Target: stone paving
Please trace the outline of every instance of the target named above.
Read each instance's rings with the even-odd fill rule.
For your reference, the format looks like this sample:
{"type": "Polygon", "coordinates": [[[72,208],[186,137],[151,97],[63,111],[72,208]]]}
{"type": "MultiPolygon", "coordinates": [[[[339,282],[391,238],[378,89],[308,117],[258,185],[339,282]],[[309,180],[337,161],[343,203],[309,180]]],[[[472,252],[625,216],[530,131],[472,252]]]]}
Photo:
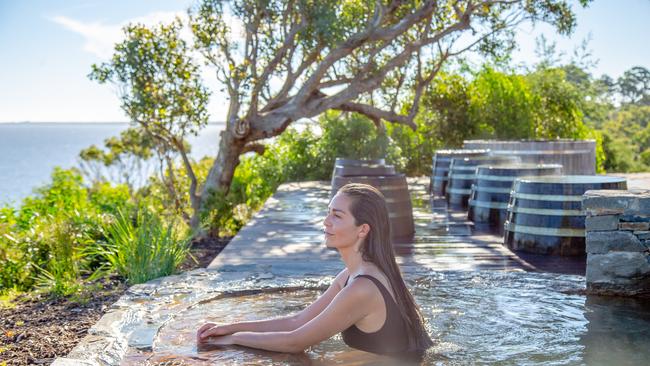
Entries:
{"type": "MultiPolygon", "coordinates": [[[[119,365],[125,355],[140,351],[145,355],[151,351],[158,331],[177,314],[193,306],[225,296],[233,296],[251,289],[303,288],[321,290],[327,286],[333,277],[343,266],[336,252],[324,247],[321,229],[329,198],[329,182],[324,182],[285,183],[207,268],[161,278],[131,287],[123,297],[89,330],[88,335],[67,357],[57,359],[53,365],[119,365]]],[[[466,220],[464,212],[449,211],[443,200],[430,200],[425,190],[429,178],[409,178],[409,185],[414,206],[416,234],[412,243],[395,245],[398,259],[407,279],[433,271],[455,270],[459,271],[498,270],[506,271],[539,270],[545,271],[566,270],[570,273],[584,273],[584,264],[553,258],[516,255],[501,245],[503,237],[489,233],[474,232],[472,223],[466,220]]]]}
{"type": "MultiPolygon", "coordinates": [[[[288,183],[280,187],[275,195],[267,201],[264,207],[238,234],[207,268],[218,269],[227,266],[247,265],[268,268],[281,272],[303,271],[304,275],[328,273],[334,274],[343,267],[337,253],[323,246],[322,221],[325,216],[329,197],[329,184],[325,182],[288,183]]],[[[488,269],[511,270],[533,269],[529,265],[501,245],[502,237],[487,233],[473,233],[473,224],[465,219],[466,213],[449,211],[443,200],[430,201],[425,189],[427,180],[423,178],[408,178],[414,209],[416,233],[413,243],[395,244],[399,263],[405,272],[428,270],[473,270],[488,269]]]]}

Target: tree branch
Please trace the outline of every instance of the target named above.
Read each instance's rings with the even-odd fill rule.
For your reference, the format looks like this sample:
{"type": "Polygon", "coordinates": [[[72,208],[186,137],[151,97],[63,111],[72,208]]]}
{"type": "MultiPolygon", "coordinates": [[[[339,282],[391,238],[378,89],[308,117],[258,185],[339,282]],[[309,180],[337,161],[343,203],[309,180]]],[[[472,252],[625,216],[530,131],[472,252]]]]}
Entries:
{"type": "Polygon", "coordinates": [[[374,121],[378,121],[382,119],[393,123],[406,125],[415,131],[416,125],[409,117],[397,114],[391,111],[386,111],[370,105],[352,102],[346,102],[332,109],[350,112],[356,112],[365,115],[374,121]]]}

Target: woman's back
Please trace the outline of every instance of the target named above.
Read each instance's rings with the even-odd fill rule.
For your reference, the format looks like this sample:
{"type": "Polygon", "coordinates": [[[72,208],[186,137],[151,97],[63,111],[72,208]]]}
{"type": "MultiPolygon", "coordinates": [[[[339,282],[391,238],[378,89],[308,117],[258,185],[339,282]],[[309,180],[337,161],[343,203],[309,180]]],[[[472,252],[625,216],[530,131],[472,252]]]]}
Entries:
{"type": "Polygon", "coordinates": [[[407,351],[408,347],[408,338],[407,329],[394,298],[384,284],[378,279],[370,275],[361,274],[355,277],[355,279],[360,277],[368,279],[377,287],[381,294],[385,308],[385,319],[382,326],[376,331],[372,332],[364,332],[355,325],[351,326],[342,332],[342,336],[345,343],[351,347],[369,352],[381,354],[399,354],[407,351]]]}

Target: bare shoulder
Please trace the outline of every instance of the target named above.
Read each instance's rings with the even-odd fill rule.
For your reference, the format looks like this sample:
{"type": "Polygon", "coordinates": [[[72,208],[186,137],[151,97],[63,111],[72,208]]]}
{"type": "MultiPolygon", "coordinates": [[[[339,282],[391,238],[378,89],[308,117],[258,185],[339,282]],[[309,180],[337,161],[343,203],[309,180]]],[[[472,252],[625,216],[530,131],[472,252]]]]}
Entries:
{"type": "Polygon", "coordinates": [[[344,287],[345,283],[349,276],[349,272],[347,268],[345,268],[339,272],[335,278],[333,282],[333,286],[334,285],[340,290],[344,287]]]}
{"type": "Polygon", "coordinates": [[[353,281],[346,286],[345,291],[347,296],[350,296],[359,300],[371,300],[378,295],[382,296],[381,295],[378,290],[376,285],[369,279],[364,277],[358,277],[353,281]]]}

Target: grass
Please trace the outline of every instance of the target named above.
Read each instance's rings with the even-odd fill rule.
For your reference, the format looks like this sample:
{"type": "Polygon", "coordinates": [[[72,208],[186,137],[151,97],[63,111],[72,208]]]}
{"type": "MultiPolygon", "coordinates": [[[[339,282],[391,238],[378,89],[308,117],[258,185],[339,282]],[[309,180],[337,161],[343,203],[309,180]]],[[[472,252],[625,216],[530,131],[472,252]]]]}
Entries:
{"type": "Polygon", "coordinates": [[[113,269],[127,280],[131,285],[145,282],[152,279],[173,274],[189,253],[190,247],[189,236],[182,237],[175,228],[174,223],[165,224],[157,216],[146,209],[142,208],[136,211],[134,217],[129,217],[122,212],[118,212],[116,220],[105,229],[108,234],[107,243],[99,250],[113,269]]]}

